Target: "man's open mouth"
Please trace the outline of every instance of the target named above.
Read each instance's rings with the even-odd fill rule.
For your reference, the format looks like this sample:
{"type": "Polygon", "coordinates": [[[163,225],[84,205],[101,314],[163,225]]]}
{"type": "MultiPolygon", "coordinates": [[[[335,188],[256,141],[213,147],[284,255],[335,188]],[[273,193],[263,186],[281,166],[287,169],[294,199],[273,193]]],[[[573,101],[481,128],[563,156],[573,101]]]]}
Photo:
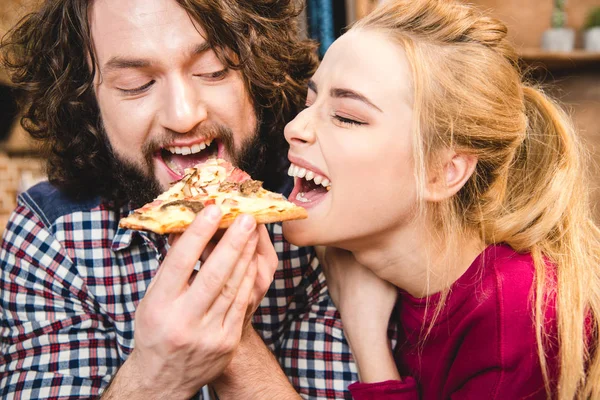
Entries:
{"type": "Polygon", "coordinates": [[[167,167],[170,169],[173,174],[179,177],[182,177],[186,168],[192,167],[207,160],[208,158],[220,156],[221,145],[217,139],[210,139],[188,146],[172,146],[161,148],[159,156],[167,167]]]}

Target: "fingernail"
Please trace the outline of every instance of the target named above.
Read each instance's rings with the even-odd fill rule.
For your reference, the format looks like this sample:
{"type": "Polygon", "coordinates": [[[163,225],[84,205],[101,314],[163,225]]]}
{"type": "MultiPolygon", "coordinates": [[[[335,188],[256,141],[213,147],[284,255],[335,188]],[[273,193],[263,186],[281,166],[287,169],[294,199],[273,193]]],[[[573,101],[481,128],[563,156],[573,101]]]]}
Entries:
{"type": "Polygon", "coordinates": [[[215,222],[219,220],[221,216],[221,212],[219,207],[213,206],[209,206],[205,209],[204,214],[205,218],[212,222],[215,222]]]}
{"type": "Polygon", "coordinates": [[[241,220],[241,223],[242,227],[248,231],[250,231],[254,229],[256,225],[256,220],[252,216],[244,214],[240,216],[241,220]]]}

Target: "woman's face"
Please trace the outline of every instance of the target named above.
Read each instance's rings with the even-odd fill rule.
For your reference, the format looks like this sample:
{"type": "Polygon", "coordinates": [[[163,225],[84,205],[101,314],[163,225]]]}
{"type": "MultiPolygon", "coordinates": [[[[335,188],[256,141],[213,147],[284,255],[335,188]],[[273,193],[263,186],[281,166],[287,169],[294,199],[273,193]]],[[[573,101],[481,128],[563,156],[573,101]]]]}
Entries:
{"type": "Polygon", "coordinates": [[[352,250],[375,242],[380,243],[389,234],[406,227],[415,210],[416,200],[416,180],[414,174],[413,148],[412,75],[403,47],[376,31],[352,30],[341,37],[331,46],[309,84],[305,109],[285,127],[285,136],[290,145],[289,158],[292,164],[290,174],[296,176],[294,189],[290,196],[290,200],[308,209],[309,219],[284,223],[284,231],[287,239],[298,245],[320,244],[334,245],[352,250]]]}

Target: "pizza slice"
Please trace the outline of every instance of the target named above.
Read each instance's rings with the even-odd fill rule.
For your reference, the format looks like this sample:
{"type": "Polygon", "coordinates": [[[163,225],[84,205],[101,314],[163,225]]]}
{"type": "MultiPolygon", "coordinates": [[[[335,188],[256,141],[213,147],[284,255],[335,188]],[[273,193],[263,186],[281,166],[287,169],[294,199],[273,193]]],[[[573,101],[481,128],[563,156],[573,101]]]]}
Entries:
{"type": "Polygon", "coordinates": [[[183,232],[194,219],[197,213],[207,206],[213,204],[220,206],[223,216],[219,228],[228,228],[238,215],[243,213],[253,215],[258,223],[266,223],[307,218],[306,210],[288,201],[280,194],[268,191],[262,187],[262,182],[254,180],[245,172],[222,159],[212,158],[201,164],[186,169],[183,178],[173,183],[169,189],[160,195],[152,202],[145,205],[120,221],[119,226],[130,229],[151,231],[162,234],[183,232]]]}

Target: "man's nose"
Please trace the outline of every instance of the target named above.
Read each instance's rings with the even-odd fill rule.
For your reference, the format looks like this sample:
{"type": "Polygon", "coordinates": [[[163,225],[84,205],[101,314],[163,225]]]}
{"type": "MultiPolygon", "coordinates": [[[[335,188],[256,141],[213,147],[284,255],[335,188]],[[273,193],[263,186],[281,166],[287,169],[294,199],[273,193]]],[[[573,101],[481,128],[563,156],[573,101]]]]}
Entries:
{"type": "Polygon", "coordinates": [[[307,108],[301,112],[291,121],[285,126],[284,133],[285,137],[291,147],[296,146],[300,146],[313,144],[316,139],[315,124],[314,117],[315,119],[314,111],[307,108]]]}
{"type": "Polygon", "coordinates": [[[194,86],[192,82],[188,82],[183,78],[174,78],[170,80],[164,100],[164,105],[162,115],[162,126],[174,132],[185,133],[190,131],[207,118],[207,111],[206,106],[202,100],[200,94],[194,86]]]}

